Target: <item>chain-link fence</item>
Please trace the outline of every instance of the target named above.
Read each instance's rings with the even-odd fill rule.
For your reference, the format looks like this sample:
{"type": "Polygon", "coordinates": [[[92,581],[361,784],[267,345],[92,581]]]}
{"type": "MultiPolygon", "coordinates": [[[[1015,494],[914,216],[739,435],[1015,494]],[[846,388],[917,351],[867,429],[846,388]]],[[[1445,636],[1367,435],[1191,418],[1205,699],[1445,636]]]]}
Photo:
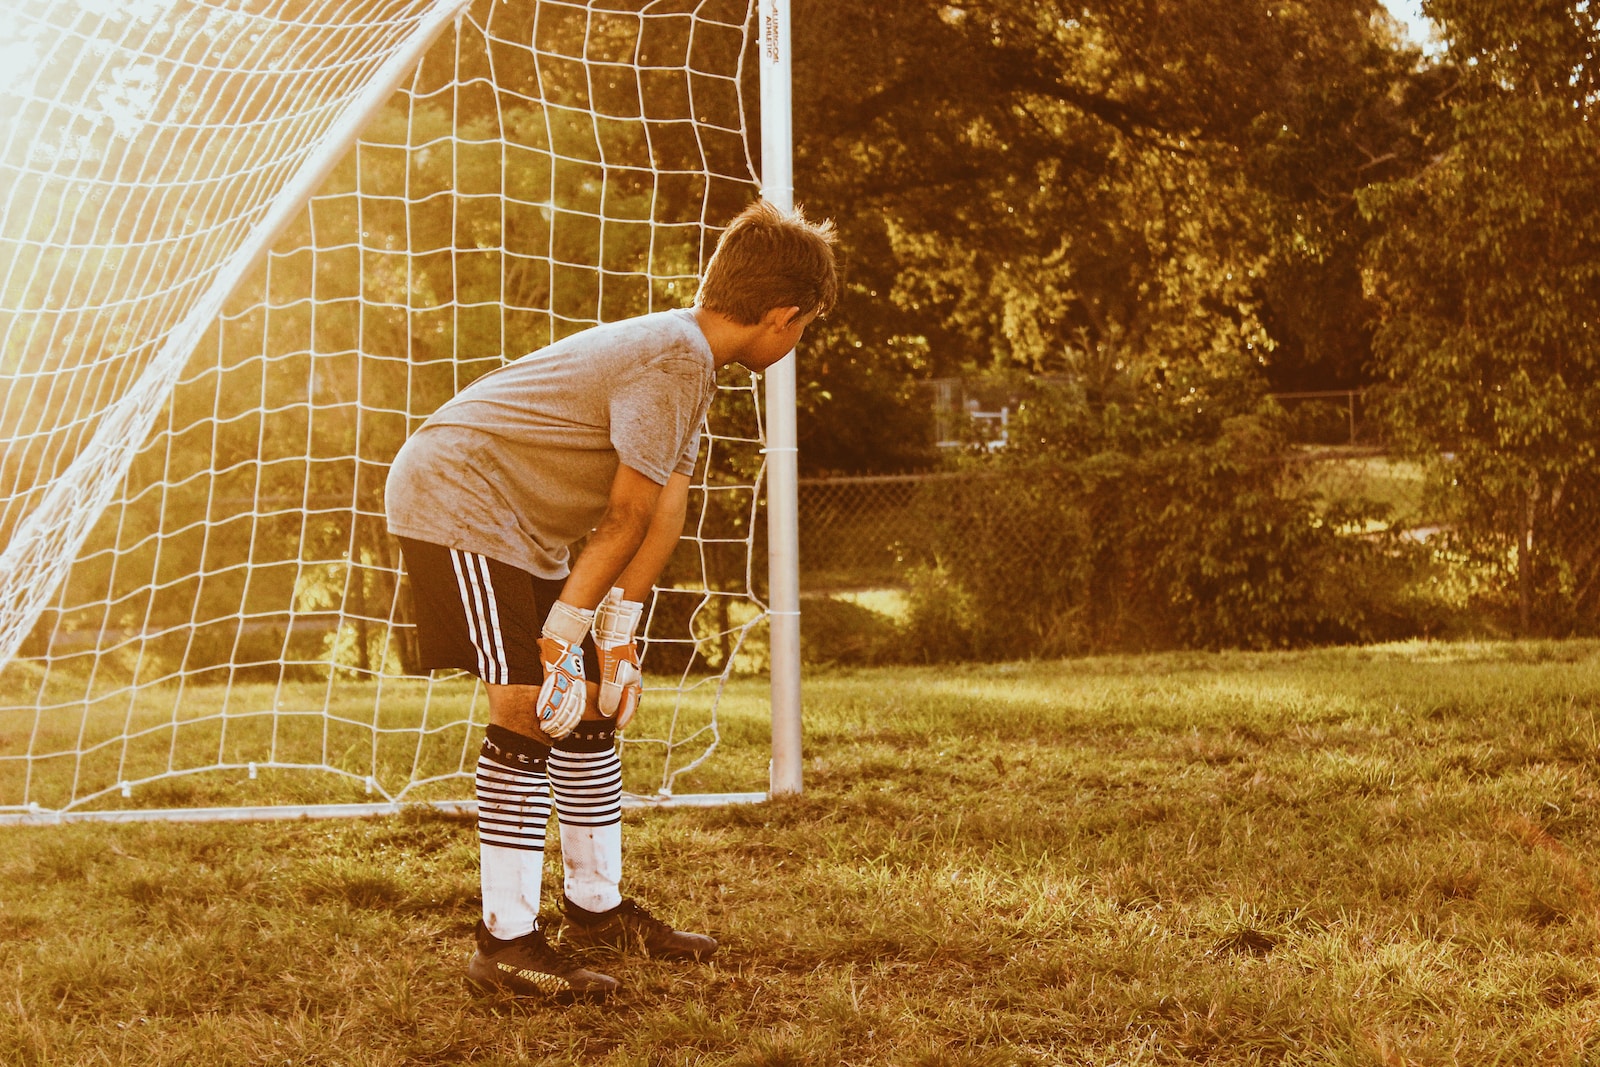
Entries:
{"type": "MultiPolygon", "coordinates": [[[[904,586],[914,566],[931,562],[937,539],[931,525],[938,523],[938,537],[965,536],[1001,537],[1016,542],[1017,551],[1038,552],[1037,535],[994,508],[1021,507],[1015,493],[981,492],[975,484],[995,476],[943,472],[914,474],[801,479],[799,491],[802,581],[808,593],[904,586]]],[[[1417,537],[1430,536],[1439,526],[1426,510],[1422,467],[1415,462],[1396,459],[1377,449],[1350,446],[1306,448],[1295,452],[1290,471],[1329,503],[1377,505],[1382,521],[1417,537]]]]}
{"type": "Polygon", "coordinates": [[[967,477],[959,474],[922,474],[801,479],[799,490],[799,505],[802,581],[809,590],[857,589],[903,585],[909,567],[921,561],[925,498],[942,486],[949,486],[967,477]]]}

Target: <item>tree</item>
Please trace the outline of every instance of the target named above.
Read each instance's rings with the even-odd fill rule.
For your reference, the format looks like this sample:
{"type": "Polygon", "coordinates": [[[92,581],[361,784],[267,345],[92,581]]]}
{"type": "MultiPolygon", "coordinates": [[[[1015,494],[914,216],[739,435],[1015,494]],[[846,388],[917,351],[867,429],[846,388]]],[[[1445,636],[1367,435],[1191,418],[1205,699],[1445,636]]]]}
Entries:
{"type": "MultiPolygon", "coordinates": [[[[1020,5],[989,0],[871,6],[802,3],[797,11],[797,150],[801,200],[840,218],[849,281],[858,301],[845,342],[907,374],[945,374],[1002,363],[1051,374],[1143,367],[1148,389],[1179,378],[1184,389],[1218,389],[1249,409],[1251,386],[1358,383],[1366,364],[1369,314],[1355,263],[1367,235],[1353,192],[1370,181],[1405,173],[1418,155],[1409,117],[1427,88],[1373,0],[1323,0],[1291,7],[1265,2],[1121,0],[1020,5]]],[[[808,417],[820,424],[850,390],[833,385],[851,353],[832,344],[810,357],[817,366],[808,417]]]]}
{"type": "Polygon", "coordinates": [[[1389,412],[1400,443],[1430,465],[1436,487],[1454,515],[1454,542],[1502,577],[1521,632],[1592,629],[1600,603],[1600,542],[1591,520],[1600,496],[1600,359],[1594,343],[1600,308],[1600,190],[1593,163],[1600,145],[1594,123],[1598,86],[1592,60],[1600,41],[1596,16],[1582,0],[1507,6],[1487,0],[1435,0],[1426,10],[1445,27],[1456,87],[1436,115],[1428,146],[1432,161],[1416,175],[1371,189],[1363,203],[1381,230],[1368,262],[1370,284],[1385,313],[1376,339],[1381,369],[1389,384],[1389,412]]]}

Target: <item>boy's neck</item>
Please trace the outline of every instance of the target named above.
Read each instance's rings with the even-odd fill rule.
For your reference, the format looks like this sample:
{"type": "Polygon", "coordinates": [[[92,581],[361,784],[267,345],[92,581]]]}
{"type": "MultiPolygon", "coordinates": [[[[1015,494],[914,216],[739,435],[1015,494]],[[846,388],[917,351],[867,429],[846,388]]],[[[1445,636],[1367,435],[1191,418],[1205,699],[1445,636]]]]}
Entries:
{"type": "Polygon", "coordinates": [[[755,373],[764,372],[779,362],[795,349],[808,325],[815,319],[817,311],[802,315],[796,306],[779,306],[771,308],[755,324],[743,324],[725,314],[696,306],[694,310],[695,319],[712,349],[715,365],[719,369],[735,362],[755,373]]]}
{"type": "Polygon", "coordinates": [[[692,310],[695,321],[706,338],[713,354],[715,367],[719,370],[741,359],[753,338],[758,334],[761,327],[743,324],[719,312],[696,306],[692,310]]]}

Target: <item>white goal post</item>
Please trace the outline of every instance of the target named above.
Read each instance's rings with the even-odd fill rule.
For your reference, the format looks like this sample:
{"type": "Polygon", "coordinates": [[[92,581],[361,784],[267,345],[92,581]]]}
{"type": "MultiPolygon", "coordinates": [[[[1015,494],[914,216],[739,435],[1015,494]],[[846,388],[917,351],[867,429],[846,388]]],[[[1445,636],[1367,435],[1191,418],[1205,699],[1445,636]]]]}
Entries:
{"type": "MultiPolygon", "coordinates": [[[[465,810],[486,702],[473,679],[418,673],[399,556],[383,529],[381,484],[397,446],[447,396],[501,362],[595,323],[687,303],[721,226],[755,194],[791,208],[788,0],[18,0],[0,12],[0,554],[0,823],[166,818],[227,819],[374,814],[417,803],[465,810]],[[760,168],[753,161],[748,75],[759,69],[760,168]]],[[[652,598],[646,630],[647,703],[625,741],[628,804],[737,803],[800,790],[797,523],[793,359],[764,376],[725,372],[706,429],[687,536],[652,598]],[[768,670],[765,700],[735,674],[768,670]],[[709,759],[732,729],[743,754],[709,759]]]]}

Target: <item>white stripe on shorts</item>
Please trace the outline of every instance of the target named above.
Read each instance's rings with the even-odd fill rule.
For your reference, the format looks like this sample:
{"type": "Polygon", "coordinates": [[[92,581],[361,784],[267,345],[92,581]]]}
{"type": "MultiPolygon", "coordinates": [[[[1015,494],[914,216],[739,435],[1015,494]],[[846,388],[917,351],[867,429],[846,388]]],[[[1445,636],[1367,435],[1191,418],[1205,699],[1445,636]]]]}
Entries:
{"type": "Polygon", "coordinates": [[[466,617],[469,637],[477,654],[482,680],[494,684],[509,684],[509,669],[499,623],[497,605],[490,576],[487,558],[479,554],[451,548],[450,552],[458,582],[458,587],[466,617]]]}

